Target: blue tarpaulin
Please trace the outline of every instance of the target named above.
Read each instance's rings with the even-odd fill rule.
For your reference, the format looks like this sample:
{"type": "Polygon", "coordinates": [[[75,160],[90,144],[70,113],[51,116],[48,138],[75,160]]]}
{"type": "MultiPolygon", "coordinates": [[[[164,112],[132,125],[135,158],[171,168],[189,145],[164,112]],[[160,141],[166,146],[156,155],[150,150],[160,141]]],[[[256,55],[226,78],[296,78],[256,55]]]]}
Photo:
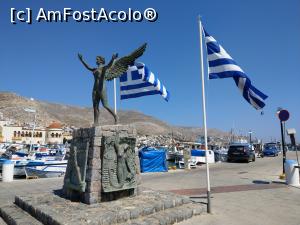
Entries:
{"type": "Polygon", "coordinates": [[[204,157],[205,155],[205,150],[202,150],[194,149],[192,150],[191,151],[191,156],[204,157]]]}
{"type": "Polygon", "coordinates": [[[145,147],[139,151],[140,164],[141,172],[166,172],[168,171],[166,161],[166,151],[149,147],[145,147]]]}

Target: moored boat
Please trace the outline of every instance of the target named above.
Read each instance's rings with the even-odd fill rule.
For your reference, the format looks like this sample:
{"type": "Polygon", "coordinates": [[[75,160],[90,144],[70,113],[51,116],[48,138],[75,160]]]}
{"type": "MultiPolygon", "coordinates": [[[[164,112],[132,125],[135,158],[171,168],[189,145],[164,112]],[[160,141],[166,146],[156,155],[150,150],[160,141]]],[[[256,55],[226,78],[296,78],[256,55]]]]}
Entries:
{"type": "Polygon", "coordinates": [[[49,164],[45,164],[44,166],[26,167],[25,168],[26,177],[30,177],[47,178],[59,177],[64,175],[66,171],[67,164],[67,160],[63,160],[58,163],[51,162],[53,163],[49,164]]]}
{"type": "Polygon", "coordinates": [[[65,152],[67,151],[61,150],[56,150],[56,152],[49,153],[48,149],[45,151],[38,151],[29,153],[23,150],[17,151],[7,151],[0,159],[0,173],[2,170],[2,163],[7,160],[9,160],[13,161],[15,166],[14,169],[14,176],[24,176],[26,175],[25,168],[27,167],[44,166],[50,164],[66,164],[67,160],[63,160],[65,159],[65,152]]]}

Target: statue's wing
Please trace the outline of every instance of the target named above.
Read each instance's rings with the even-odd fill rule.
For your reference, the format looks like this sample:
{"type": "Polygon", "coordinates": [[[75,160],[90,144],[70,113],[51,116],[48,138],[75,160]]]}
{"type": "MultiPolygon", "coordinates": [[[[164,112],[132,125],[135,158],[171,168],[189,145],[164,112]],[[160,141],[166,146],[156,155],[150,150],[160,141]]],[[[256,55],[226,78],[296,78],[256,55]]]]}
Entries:
{"type": "Polygon", "coordinates": [[[128,67],[128,66],[133,65],[136,59],[143,55],[144,52],[147,44],[146,43],[134,51],[129,55],[115,60],[112,65],[111,67],[107,68],[105,75],[105,79],[107,80],[111,80],[120,76],[127,71],[128,67]]]}

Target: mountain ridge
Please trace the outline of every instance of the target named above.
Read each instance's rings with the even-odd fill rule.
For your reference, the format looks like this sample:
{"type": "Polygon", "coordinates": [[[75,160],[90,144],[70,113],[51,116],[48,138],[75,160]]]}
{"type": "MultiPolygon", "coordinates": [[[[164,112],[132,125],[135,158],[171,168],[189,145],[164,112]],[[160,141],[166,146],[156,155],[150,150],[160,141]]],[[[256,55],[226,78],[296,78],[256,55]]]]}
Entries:
{"type": "MultiPolygon", "coordinates": [[[[46,126],[55,121],[62,123],[66,126],[85,127],[90,127],[93,123],[93,109],[88,107],[83,107],[57,103],[52,103],[47,101],[35,100],[21,96],[13,92],[0,92],[0,113],[2,113],[4,118],[11,119],[17,123],[29,123],[33,121],[33,114],[25,111],[24,108],[34,108],[37,112],[37,125],[46,126]]],[[[195,127],[174,126],[167,123],[152,116],[144,114],[144,113],[132,110],[120,110],[118,113],[120,120],[120,124],[134,124],[139,135],[164,135],[173,136],[178,139],[188,141],[194,141],[203,135],[203,129],[195,127]]],[[[113,118],[105,109],[101,108],[100,111],[100,125],[109,125],[114,123],[113,118]]],[[[230,135],[226,132],[224,132],[217,129],[207,129],[210,136],[222,137],[230,135]]]]}

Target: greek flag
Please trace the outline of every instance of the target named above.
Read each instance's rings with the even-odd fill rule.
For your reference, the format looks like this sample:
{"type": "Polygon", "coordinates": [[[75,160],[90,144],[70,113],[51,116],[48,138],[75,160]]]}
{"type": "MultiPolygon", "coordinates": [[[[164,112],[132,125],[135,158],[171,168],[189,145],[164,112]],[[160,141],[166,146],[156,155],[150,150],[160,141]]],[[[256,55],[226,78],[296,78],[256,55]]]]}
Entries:
{"type": "Polygon", "coordinates": [[[129,66],[127,72],[121,75],[120,80],[120,90],[121,100],[131,98],[135,98],[144,96],[149,95],[161,94],[163,98],[168,102],[170,95],[163,84],[160,81],[143,63],[136,63],[132,66],[129,66]]]}
{"type": "Polygon", "coordinates": [[[242,93],[243,97],[256,109],[262,109],[265,105],[264,101],[268,96],[263,93],[254,87],[251,83],[250,79],[231,57],[222,47],[222,46],[217,43],[217,41],[204,30],[208,56],[207,57],[209,65],[209,79],[228,78],[230,77],[234,79],[235,83],[242,93]]]}

